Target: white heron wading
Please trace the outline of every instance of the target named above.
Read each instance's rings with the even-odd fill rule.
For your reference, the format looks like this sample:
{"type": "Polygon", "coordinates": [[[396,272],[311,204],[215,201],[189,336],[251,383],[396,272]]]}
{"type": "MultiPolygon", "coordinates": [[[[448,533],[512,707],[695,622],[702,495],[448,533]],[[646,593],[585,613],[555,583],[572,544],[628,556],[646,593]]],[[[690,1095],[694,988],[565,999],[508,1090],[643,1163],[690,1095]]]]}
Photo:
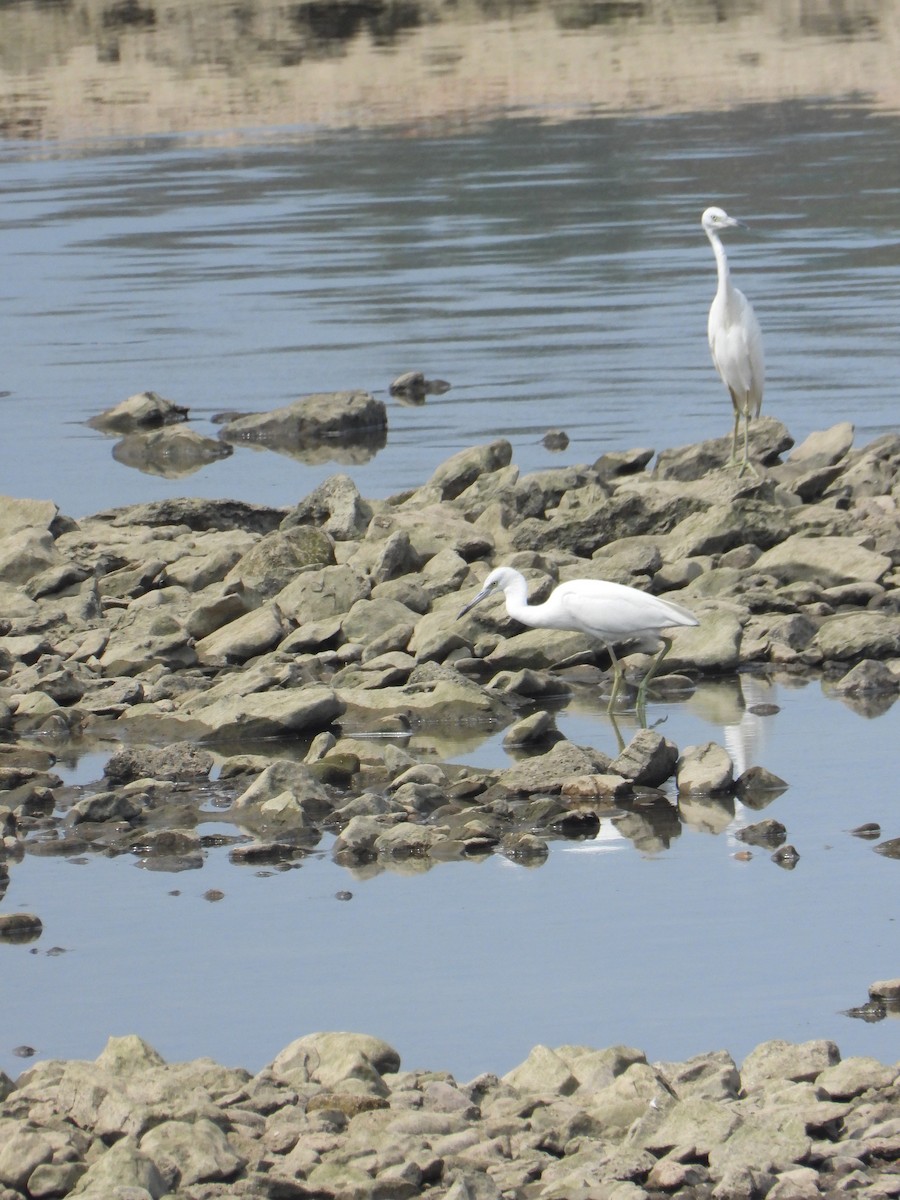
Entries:
{"type": "Polygon", "coordinates": [[[507,614],[529,627],[557,629],[584,633],[603,641],[610,655],[614,678],[607,711],[612,711],[621,685],[622,667],[613,647],[617,644],[629,641],[662,646],[651,667],[639,685],[636,706],[639,712],[645,706],[647,688],[673,643],[661,631],[676,626],[697,626],[699,622],[696,616],[684,607],[625,585],[593,579],[575,579],[559,584],[544,603],[528,605],[527,581],[517,569],[499,566],[487,576],[483,588],[459,613],[460,618],[496,589],[504,592],[507,614]]]}
{"type": "Polygon", "coordinates": [[[737,463],[737,446],[740,422],[744,422],[743,455],[740,465],[740,474],[749,468],[755,470],[749,459],[748,444],[750,419],[759,415],[763,397],[765,369],[761,330],[752,306],[743,293],[732,284],[727,257],[719,235],[720,231],[734,227],[746,228],[743,222],[731,217],[721,208],[713,206],[704,211],[701,221],[716,258],[718,287],[709,311],[708,324],[708,340],[713,361],[719,375],[729,391],[734,411],[734,421],[731,462],[737,463]]]}

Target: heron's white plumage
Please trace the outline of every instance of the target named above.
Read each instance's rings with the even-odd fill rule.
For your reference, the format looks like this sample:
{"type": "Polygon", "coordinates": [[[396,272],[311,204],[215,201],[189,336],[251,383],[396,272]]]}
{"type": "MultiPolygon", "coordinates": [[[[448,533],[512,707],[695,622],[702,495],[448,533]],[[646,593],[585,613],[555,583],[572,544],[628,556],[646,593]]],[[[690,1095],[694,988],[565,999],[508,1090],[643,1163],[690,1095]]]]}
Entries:
{"type": "Polygon", "coordinates": [[[759,415],[764,391],[765,367],[761,328],[752,306],[742,291],[732,284],[727,257],[719,235],[722,230],[744,224],[713,205],[704,211],[701,222],[715,254],[718,285],[708,316],[708,340],[713,361],[719,375],[729,392],[734,410],[734,425],[731,460],[736,462],[738,429],[742,418],[744,423],[744,454],[742,470],[749,465],[748,451],[749,421],[759,415]]]}
{"type": "Polygon", "coordinates": [[[662,641],[661,650],[639,689],[638,704],[642,704],[648,684],[672,643],[662,632],[673,627],[699,625],[698,618],[687,609],[673,602],[619,583],[590,579],[575,579],[559,584],[542,604],[528,604],[527,583],[520,571],[510,567],[497,567],[487,576],[483,588],[460,612],[462,616],[496,589],[503,591],[509,616],[531,627],[582,632],[603,642],[609,650],[614,672],[614,682],[610,705],[614,703],[621,680],[621,669],[614,651],[616,645],[630,640],[655,647],[662,641]]]}

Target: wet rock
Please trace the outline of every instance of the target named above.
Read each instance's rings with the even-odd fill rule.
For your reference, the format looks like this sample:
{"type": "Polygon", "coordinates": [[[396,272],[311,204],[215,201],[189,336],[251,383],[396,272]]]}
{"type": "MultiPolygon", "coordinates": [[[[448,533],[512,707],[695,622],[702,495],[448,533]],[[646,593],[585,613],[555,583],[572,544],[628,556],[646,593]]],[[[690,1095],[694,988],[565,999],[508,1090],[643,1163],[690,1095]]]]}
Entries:
{"type": "Polygon", "coordinates": [[[0,914],[0,940],[9,941],[30,941],[40,936],[43,926],[41,919],[37,914],[19,911],[14,913],[0,914]]]}
{"type": "Polygon", "coordinates": [[[671,777],[675,770],[679,755],[677,746],[653,730],[639,730],[623,751],[609,764],[610,771],[641,785],[657,787],[671,777]]]}
{"type": "Polygon", "coordinates": [[[607,773],[610,763],[609,757],[601,752],[578,746],[564,740],[553,745],[543,754],[532,757],[502,772],[499,778],[500,785],[508,792],[529,794],[541,792],[551,794],[560,792],[566,777],[607,773]]]}
{"type": "Polygon", "coordinates": [[[876,981],[869,986],[869,997],[881,999],[893,1005],[900,1004],[900,979],[891,979],[893,980],[876,981]]]}
{"type": "Polygon", "coordinates": [[[679,792],[709,794],[732,791],[734,781],[732,759],[725,749],[712,741],[701,746],[686,747],[678,760],[676,779],[679,792]]]}
{"type": "Polygon", "coordinates": [[[94,428],[109,433],[127,433],[141,429],[154,429],[169,424],[186,421],[189,410],[161,397],[156,392],[146,391],[130,396],[113,407],[89,419],[87,423],[94,428]]]}
{"type": "Polygon", "coordinates": [[[406,404],[417,406],[425,403],[426,396],[430,394],[440,395],[451,389],[451,385],[446,381],[437,379],[433,380],[427,379],[422,371],[410,371],[402,374],[394,379],[389,386],[389,392],[391,396],[406,404]]]}
{"type": "Polygon", "coordinates": [[[367,392],[351,391],[309,395],[284,406],[262,413],[237,417],[223,425],[219,436],[231,443],[251,441],[289,450],[312,443],[349,441],[383,436],[387,428],[386,406],[367,392]]]}
{"type": "Polygon", "coordinates": [[[71,807],[69,816],[72,824],[118,821],[131,822],[140,816],[143,807],[130,797],[120,792],[104,791],[78,801],[71,807]]]}
{"type": "Polygon", "coordinates": [[[558,736],[553,716],[545,710],[541,710],[515,723],[504,735],[503,744],[505,748],[511,748],[538,745],[554,735],[558,736]]]}
{"type": "Polygon", "coordinates": [[[831,689],[837,695],[876,694],[891,694],[900,690],[900,674],[895,673],[889,666],[876,660],[866,659],[856,665],[835,683],[831,685],[831,689]]]}
{"type": "Polygon", "coordinates": [[[108,759],[103,772],[104,777],[111,786],[118,787],[138,779],[149,778],[167,780],[201,779],[208,777],[215,761],[211,753],[191,743],[174,743],[168,746],[157,748],[128,748],[118,751],[108,759]]]}

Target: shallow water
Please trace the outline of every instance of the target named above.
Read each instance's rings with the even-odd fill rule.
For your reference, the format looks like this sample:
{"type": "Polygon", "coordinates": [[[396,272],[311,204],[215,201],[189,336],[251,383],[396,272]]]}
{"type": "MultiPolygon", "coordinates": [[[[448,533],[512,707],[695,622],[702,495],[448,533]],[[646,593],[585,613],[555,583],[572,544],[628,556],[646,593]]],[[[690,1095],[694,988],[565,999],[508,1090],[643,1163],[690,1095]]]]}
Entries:
{"type": "Polygon", "coordinates": [[[756,305],[765,335],[769,377],[764,408],[782,419],[797,439],[843,419],[854,422],[859,445],[896,425],[896,352],[891,331],[900,327],[900,248],[896,219],[900,118],[789,103],[714,116],[589,120],[553,125],[511,119],[450,138],[377,132],[311,138],[285,133],[278,143],[223,149],[171,138],[79,157],[63,152],[36,157],[10,144],[3,155],[0,249],[8,270],[0,310],[4,340],[0,493],[53,499],[74,517],[117,504],[188,493],[290,505],[335,470],[350,471],[364,495],[380,496],[418,485],[450,452],[486,439],[508,437],[523,471],[565,462],[590,462],[604,452],[643,444],[659,449],[730,432],[731,407],[709,361],[704,322],[714,287],[714,260],[698,222],[704,205],[717,200],[753,224],[728,242],[734,276],[756,305]],[[451,390],[416,409],[389,402],[390,431],[385,449],[289,456],[242,447],[231,457],[179,480],[144,474],[113,459],[114,441],[85,428],[84,420],[135,392],[150,389],[190,409],[196,429],[216,436],[215,412],[270,408],[311,392],[363,386],[386,399],[390,379],[411,368],[451,382],[451,390]],[[566,429],[572,442],[563,456],[540,445],[548,428],[566,429]]]}
{"type": "MultiPolygon", "coordinates": [[[[203,1054],[256,1070],[298,1034],[323,1027],[377,1032],[398,1047],[405,1065],[449,1069],[462,1079],[515,1066],[535,1043],[635,1044],[654,1058],[683,1058],[710,1048],[727,1048],[739,1060],[762,1039],[831,1037],[844,1053],[898,1059],[898,1019],[867,1023],[845,1013],[866,1000],[868,983],[896,974],[896,864],[849,831],[864,822],[879,822],[883,838],[898,832],[893,767],[883,750],[897,739],[900,705],[873,719],[825,696],[819,684],[747,679],[702,686],[689,701],[651,706],[649,717],[680,747],[715,740],[728,746],[740,767],[759,761],[787,781],[787,790],[758,811],[730,801],[674,800],[642,815],[602,820],[597,838],[555,842],[545,864],[528,869],[495,855],[479,862],[427,865],[417,862],[354,874],[330,862],[328,837],[299,867],[275,870],[232,865],[224,847],[207,851],[202,870],[175,874],[143,869],[131,855],[70,861],[29,855],[14,867],[4,908],[39,911],[45,932],[34,946],[1,946],[7,1040],[0,1053],[0,1068],[16,1073],[13,1045],[24,1040],[44,1056],[96,1056],[110,1032],[138,1031],[171,1060],[203,1054]],[[734,833],[764,816],[781,820],[801,857],[792,871],[775,865],[768,849],[746,846],[734,833]],[[776,705],[780,711],[760,718],[746,706],[776,705]]],[[[615,734],[595,697],[582,690],[556,720],[570,739],[615,753],[615,734]]],[[[468,762],[510,762],[495,737],[458,741],[448,732],[411,738],[408,748],[428,761],[436,755],[468,762]]],[[[212,810],[201,832],[232,831],[212,810]]]]}
{"type": "MultiPolygon", "coordinates": [[[[455,449],[507,436],[522,470],[593,459],[611,449],[672,446],[730,431],[730,406],[708,360],[704,328],[715,272],[698,214],[712,200],[750,221],[753,230],[728,242],[735,279],[753,299],[765,334],[770,379],[765,404],[798,438],[843,419],[855,423],[858,445],[896,427],[896,329],[900,327],[899,118],[856,106],[783,101],[706,114],[487,122],[443,136],[419,127],[332,135],[284,128],[225,147],[173,136],[75,146],[0,141],[2,296],[0,494],[52,498],[70,515],[182,493],[290,505],[338,469],[373,498],[418,485],[455,449]],[[309,392],[361,386],[387,398],[388,381],[411,367],[451,381],[452,390],[415,409],[390,402],[387,447],[321,461],[245,449],[182,480],[146,474],[120,464],[85,419],[136,391],[150,388],[189,408],[197,429],[215,435],[218,410],[268,408],[309,392]],[[570,448],[554,456],[540,442],[548,427],[568,431],[570,448]]],[[[378,1033],[397,1045],[405,1065],[449,1068],[462,1077],[512,1067],[537,1042],[631,1043],[667,1059],[724,1046],[739,1058],[763,1038],[834,1037],[844,1052],[900,1058],[897,1020],[866,1024],[841,1012],[864,1001],[870,981],[897,975],[896,864],[847,832],[864,821],[880,821],[884,838],[900,835],[895,794],[898,705],[875,717],[781,679],[767,695],[782,711],[754,721],[735,680],[650,710],[678,746],[713,740],[739,747],[790,785],[764,812],[783,821],[802,858],[792,872],[777,868],[764,850],[738,861],[734,830],[759,815],[725,805],[685,805],[634,841],[608,819],[593,842],[556,843],[546,864],[530,870],[499,859],[356,879],[330,862],[327,842],[298,869],[270,872],[230,865],[226,849],[210,849],[202,871],[173,875],[139,869],[128,856],[75,863],[31,856],[15,866],[3,908],[38,911],[46,930],[34,946],[0,946],[4,1026],[0,1068],[16,1073],[15,1044],[32,1044],[41,1056],[96,1055],[109,1033],[140,1032],[170,1059],[204,1054],[255,1069],[298,1034],[338,1026],[378,1033]]],[[[500,736],[436,730],[409,743],[423,759],[505,763],[500,736]]],[[[581,694],[557,719],[572,740],[614,750],[615,736],[595,699],[581,694]]],[[[63,756],[66,779],[98,779],[104,754],[63,756]]]]}

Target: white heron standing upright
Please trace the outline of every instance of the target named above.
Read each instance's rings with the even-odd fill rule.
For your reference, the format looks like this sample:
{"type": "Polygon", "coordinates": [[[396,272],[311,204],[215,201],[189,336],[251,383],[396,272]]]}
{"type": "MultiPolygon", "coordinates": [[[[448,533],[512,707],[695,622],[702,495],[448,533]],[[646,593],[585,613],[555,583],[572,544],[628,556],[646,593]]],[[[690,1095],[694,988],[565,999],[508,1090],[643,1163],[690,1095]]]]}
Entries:
{"type": "Polygon", "coordinates": [[[709,311],[708,324],[708,340],[713,361],[718,373],[730,394],[734,412],[734,421],[731,462],[737,463],[737,446],[740,422],[744,421],[743,456],[740,466],[740,474],[752,466],[749,459],[748,444],[750,419],[759,415],[763,395],[765,370],[761,330],[752,306],[745,296],[731,281],[727,257],[719,235],[720,231],[732,227],[746,227],[743,222],[731,217],[722,208],[711,206],[704,211],[701,222],[715,254],[718,279],[718,287],[709,311]]]}
{"type": "Polygon", "coordinates": [[[649,670],[639,685],[636,706],[639,714],[645,706],[647,688],[673,643],[662,631],[673,626],[696,626],[700,623],[695,615],[680,605],[631,587],[613,582],[591,579],[574,579],[559,584],[542,604],[528,605],[527,579],[515,568],[502,566],[490,571],[481,590],[459,613],[460,617],[497,589],[504,592],[507,614],[529,627],[558,629],[585,633],[602,641],[610,654],[614,679],[607,711],[612,711],[621,684],[622,668],[613,646],[621,642],[636,641],[642,644],[662,645],[649,670]]]}

